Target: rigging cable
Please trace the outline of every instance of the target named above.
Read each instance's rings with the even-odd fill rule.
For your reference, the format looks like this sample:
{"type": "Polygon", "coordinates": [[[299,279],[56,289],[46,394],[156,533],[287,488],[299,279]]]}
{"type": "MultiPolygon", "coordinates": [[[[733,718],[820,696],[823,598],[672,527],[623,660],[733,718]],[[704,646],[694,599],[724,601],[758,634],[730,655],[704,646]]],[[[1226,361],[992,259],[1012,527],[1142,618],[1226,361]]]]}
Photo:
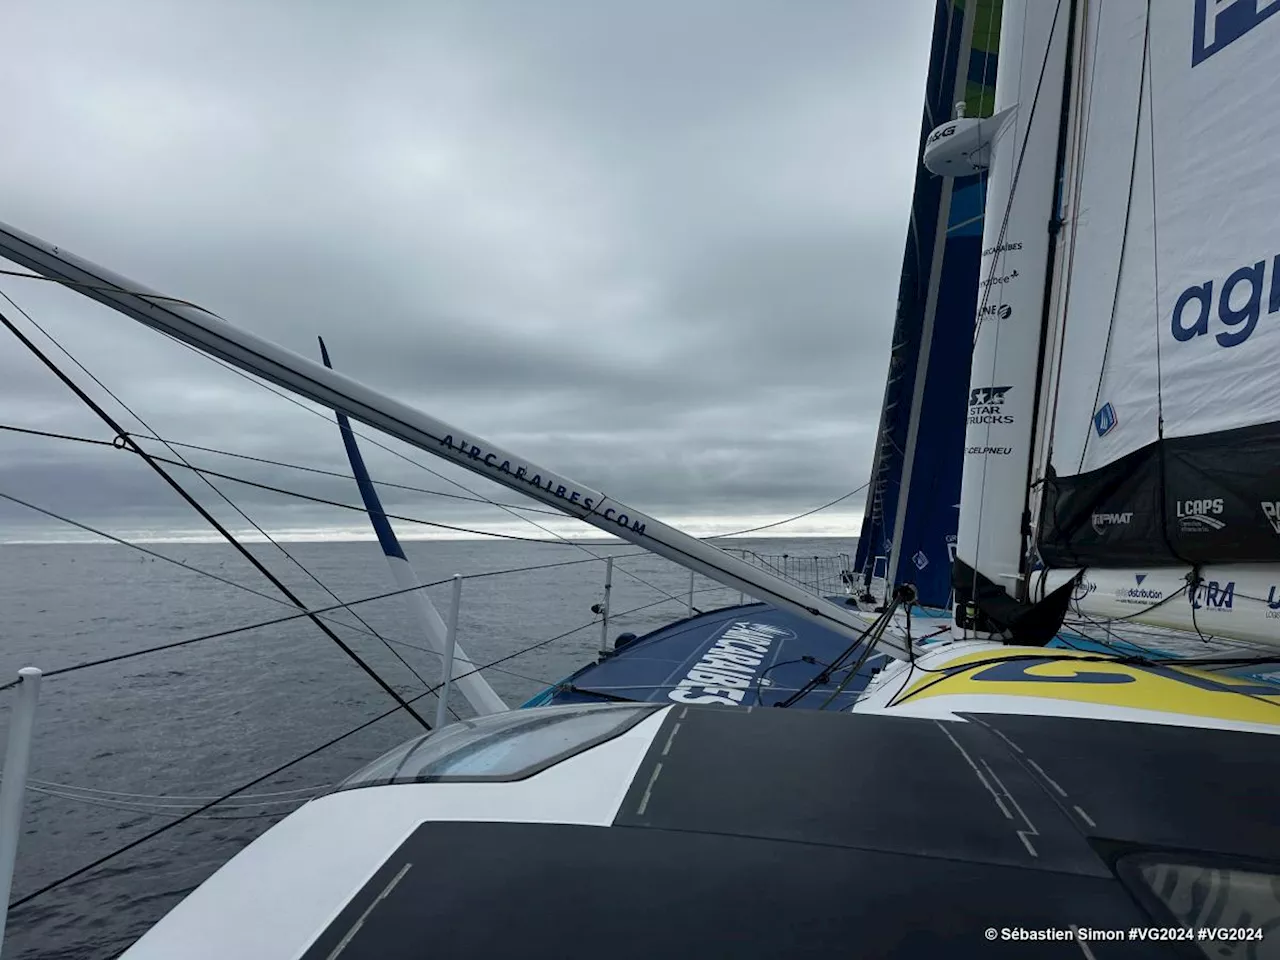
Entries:
{"type": "MultiPolygon", "coordinates": [[[[351,474],[266,458],[144,434],[133,434],[125,432],[124,438],[159,442],[172,447],[179,447],[346,480],[355,480],[351,474]]],[[[181,461],[156,457],[163,462],[275,492],[345,509],[364,511],[364,508],[303,494],[296,491],[264,484],[181,461]]],[[[869,482],[819,506],[785,519],[762,526],[699,538],[705,542],[741,536],[793,522],[829,508],[865,490],[869,482]]],[[[0,423],[0,431],[4,431],[114,448],[135,454],[133,447],[122,446],[120,439],[108,441],[0,423]]],[[[420,518],[388,514],[388,518],[482,536],[536,543],[547,543],[544,539],[502,534],[424,520],[420,518]]],[[[482,497],[471,497],[381,480],[373,480],[376,486],[489,505],[499,505],[482,497]]],[[[507,508],[564,517],[560,512],[537,507],[514,504],[500,504],[507,508]]],[[[648,551],[636,551],[628,554],[614,555],[614,559],[645,555],[648,551]]]]}
{"type": "MultiPolygon", "coordinates": [[[[1079,23],[1077,0],[1071,0],[1066,29],[1064,68],[1055,157],[1045,274],[1042,292],[1041,322],[1037,340],[1036,361],[1032,395],[1035,401],[1031,409],[1026,460],[1025,488],[1022,501],[1021,555],[1018,562],[1018,571],[1024,578],[1019,585],[1020,600],[1027,600],[1029,584],[1025,578],[1038,555],[1037,540],[1031,514],[1032,502],[1041,507],[1041,497],[1030,482],[1035,475],[1037,466],[1036,439],[1042,427],[1041,414],[1045,399],[1045,378],[1051,316],[1056,316],[1055,299],[1055,267],[1058,262],[1059,237],[1063,223],[1066,183],[1067,147],[1072,116],[1072,80],[1076,57],[1076,40],[1079,23]]],[[[1057,21],[1056,12],[1049,43],[1051,48],[1057,21]]]]}
{"type": "MultiPolygon", "coordinates": [[[[1154,98],[1154,73],[1153,58],[1146,53],[1150,45],[1152,0],[1147,0],[1144,39],[1144,63],[1147,80],[1147,103],[1151,177],[1153,296],[1155,330],[1157,424],[1157,460],[1159,475],[1159,499],[1162,535],[1171,555],[1178,561],[1193,566],[1193,575],[1198,579],[1198,568],[1179,553],[1169,532],[1169,520],[1167,510],[1167,447],[1164,436],[1162,355],[1160,330],[1161,314],[1159,301],[1160,293],[1159,267],[1158,216],[1156,169],[1154,98]]],[[[1193,609],[1192,615],[1194,624],[1195,595],[1194,590],[1189,595],[1193,609]]]]}
{"type": "MultiPolygon", "coordinates": [[[[483,501],[497,507],[516,519],[531,524],[557,542],[581,550],[597,560],[605,559],[583,545],[554,532],[531,518],[515,513],[516,509],[481,495],[464,484],[352,428],[353,434],[367,440],[375,446],[384,450],[483,501]]],[[[160,331],[164,336],[196,354],[229,370],[248,381],[290,402],[309,413],[335,425],[337,419],[331,419],[327,413],[313,408],[219,358],[205,353],[164,331],[160,331]]],[[[618,567],[620,572],[669,599],[679,599],[625,568],[618,567]]],[[[527,539],[531,542],[549,542],[541,539],[509,536],[506,539],[527,539]]],[[[568,519],[579,519],[567,514],[561,514],[568,519]]],[[[609,498],[605,495],[598,508],[609,498]]]]}
{"type": "MultiPolygon", "coordinates": [[[[175,480],[145,451],[135,443],[127,441],[132,444],[139,454],[166,483],[187,502],[248,561],[300,609],[305,610],[305,604],[274,574],[224,527],[215,517],[175,480]]],[[[64,372],[33,342],[22,333],[5,314],[0,313],[0,322],[117,434],[123,434],[123,429],[115,419],[64,372]]],[[[326,624],[313,615],[308,618],[377,684],[427,730],[431,729],[430,725],[409,703],[326,624]]]]}
{"type": "Polygon", "coordinates": [[[835,660],[830,668],[821,672],[786,699],[773,705],[777,707],[786,708],[790,707],[821,685],[829,681],[830,672],[840,668],[858,649],[865,641],[872,644],[878,641],[899,603],[898,599],[895,597],[868,627],[862,631],[858,638],[835,660]]]}
{"type": "Polygon", "coordinates": [[[196,817],[223,802],[303,761],[356,734],[403,709],[412,710],[411,704],[428,695],[425,691],[404,702],[404,708],[399,704],[367,721],[287,762],[196,808],[93,861],[11,902],[8,908],[15,909],[43,895],[129,851],[175,827],[196,817]]]}
{"type": "MultiPolygon", "coordinates": [[[[155,558],[282,605],[293,607],[288,601],[144,547],[0,491],[0,498],[29,508],[155,558]]],[[[115,657],[44,673],[46,677],[54,674],[173,648],[198,641],[295,620],[306,615],[302,613],[260,622],[249,626],[149,648],[115,657]]],[[[413,587],[408,587],[348,602],[311,610],[316,617],[335,610],[342,610],[361,603],[372,602],[451,582],[452,578],[413,587]]],[[[480,579],[492,576],[535,571],[594,562],[589,558],[520,567],[463,576],[463,580],[480,579]]],[[[440,657],[438,652],[400,640],[388,641],[440,657]]],[[[498,671],[548,685],[553,683],[540,678],[533,678],[507,670],[498,671]]],[[[671,601],[664,598],[636,609],[643,609],[671,601]]],[[[16,680],[0,686],[0,691],[15,687],[20,681],[16,680]]],[[[358,627],[334,621],[345,628],[360,631],[358,627]]],[[[635,611],[627,611],[616,616],[620,617],[635,611]]],[[[599,622],[594,620],[580,630],[599,622]]],[[[708,590],[725,589],[718,586],[708,590]]]]}
{"type": "Polygon", "coordinates": [[[870,484],[870,480],[860,486],[822,505],[788,518],[753,528],[702,538],[704,542],[740,536],[784,525],[817,513],[841,502],[866,489],[870,484]]]}
{"type": "MultiPolygon", "coordinates": [[[[203,473],[288,496],[367,514],[365,508],[266,484],[194,465],[184,460],[176,460],[150,455],[160,462],[190,470],[197,473],[203,473]]],[[[141,452],[136,446],[125,444],[136,439],[136,435],[125,432],[112,441],[106,441],[15,426],[0,424],[0,430],[96,445],[107,446],[137,455],[141,452]]],[[[391,519],[484,537],[540,544],[553,542],[549,540],[487,531],[433,521],[405,515],[386,514],[391,519]]],[[[644,550],[615,556],[615,559],[643,555],[644,550]]],[[[160,438],[143,436],[142,439],[157,440],[166,444],[171,442],[160,438]]],[[[282,463],[280,465],[306,470],[311,468],[282,463]]],[[[232,456],[244,456],[225,451],[213,451],[232,456]]],[[[440,492],[422,489],[417,492],[436,494],[440,492]]],[[[606,558],[592,557],[592,561],[606,558]]],[[[345,476],[335,472],[333,476],[345,476]]],[[[419,488],[406,487],[415,491],[419,488]]],[[[192,446],[175,443],[180,446],[192,446]]]]}
{"type": "MultiPolygon", "coordinates": [[[[149,423],[90,371],[8,294],[0,289],[0,295],[16,309],[59,350],[148,431],[154,436],[155,432],[149,423]]],[[[237,504],[202,473],[197,473],[201,480],[262,536],[275,547],[304,574],[335,600],[340,599],[334,591],[296,558],[287,548],[278,542],[237,504]]],[[[355,611],[347,611],[359,622],[366,632],[376,637],[397,660],[426,688],[431,684],[374,628],[355,611]]],[[[190,463],[173,447],[165,443],[166,447],[180,462],[168,461],[176,465],[190,467],[190,463]]],[[[124,448],[125,438],[120,445],[124,448]]],[[[455,717],[457,713],[450,708],[455,717]]]]}

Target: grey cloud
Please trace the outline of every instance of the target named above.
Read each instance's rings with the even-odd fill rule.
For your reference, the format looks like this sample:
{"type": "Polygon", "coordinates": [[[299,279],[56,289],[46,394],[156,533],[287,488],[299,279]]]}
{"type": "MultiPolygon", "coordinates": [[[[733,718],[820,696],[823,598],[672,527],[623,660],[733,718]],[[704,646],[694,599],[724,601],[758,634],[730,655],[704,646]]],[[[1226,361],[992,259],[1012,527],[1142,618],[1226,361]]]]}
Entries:
{"type": "MultiPolygon", "coordinates": [[[[931,10],[871,3],[738,0],[645,4],[576,0],[542,3],[165,3],[130,0],[107,9],[87,2],[24,9],[13,16],[0,78],[10,91],[0,175],[11,184],[0,217],[172,295],[186,297],[310,357],[323,333],[341,370],[400,399],[664,517],[776,517],[803,510],[861,484],[869,469],[908,211],[931,10]]],[[[0,285],[166,437],[345,471],[335,428],[180,347],[64,290],[5,277],[0,285]]],[[[190,515],[126,454],[0,434],[0,489],[121,530],[191,529],[190,515]]],[[[101,437],[108,433],[15,345],[0,353],[3,421],[101,437]]],[[[353,527],[333,511],[230,485],[226,489],[267,527],[353,527]]],[[[491,509],[386,490],[388,508],[449,522],[518,525],[491,509]]],[[[351,503],[350,483],[200,455],[210,465],[351,503]]],[[[377,477],[445,489],[407,464],[366,447],[377,477]]],[[[0,540],[46,528],[13,506],[0,506],[0,540]]],[[[857,497],[831,516],[832,532],[851,533],[857,497]]],[[[515,495],[444,465],[439,468],[490,496],[515,495]]]]}

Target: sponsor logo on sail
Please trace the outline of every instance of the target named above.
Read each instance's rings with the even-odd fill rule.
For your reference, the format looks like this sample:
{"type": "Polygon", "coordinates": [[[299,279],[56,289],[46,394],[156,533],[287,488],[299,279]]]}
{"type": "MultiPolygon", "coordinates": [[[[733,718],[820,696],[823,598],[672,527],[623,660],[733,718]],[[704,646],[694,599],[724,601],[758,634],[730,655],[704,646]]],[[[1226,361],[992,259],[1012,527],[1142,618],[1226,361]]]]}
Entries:
{"type": "Polygon", "coordinates": [[[1208,58],[1218,53],[1259,25],[1273,14],[1280,12],[1280,0],[1196,0],[1193,31],[1191,64],[1193,68],[1208,58]]]}
{"type": "Polygon", "coordinates": [[[1013,252],[1020,251],[1024,245],[1020,242],[1009,242],[986,248],[982,252],[981,256],[984,257],[1004,252],[1013,252]]]}
{"type": "Polygon", "coordinates": [[[1112,404],[1108,401],[1094,414],[1093,423],[1096,432],[1099,437],[1105,436],[1118,425],[1118,417],[1112,404]]]}
{"type": "Polygon", "coordinates": [[[989,287],[993,285],[999,285],[1008,283],[1020,275],[1016,269],[1006,275],[988,277],[980,282],[980,287],[989,287]]]}
{"type": "Polygon", "coordinates": [[[766,623],[736,622],[730,625],[668,694],[669,700],[689,704],[716,704],[735,706],[741,703],[749,690],[758,684],[757,676],[764,662],[776,643],[797,636],[793,631],[766,623]]]}
{"type": "Polygon", "coordinates": [[[1091,526],[1096,534],[1102,535],[1105,529],[1112,526],[1126,526],[1132,521],[1133,515],[1132,511],[1113,513],[1093,513],[1091,519],[1091,526]]]}
{"type": "Polygon", "coordinates": [[[1280,586],[1276,585],[1271,585],[1268,593],[1267,604],[1266,618],[1273,619],[1280,619],[1280,596],[1276,596],[1280,591],[1280,586]]]}
{"type": "Polygon", "coordinates": [[[1011,424],[1015,422],[1015,418],[1003,410],[1006,397],[1013,386],[993,386],[971,389],[968,406],[968,423],[972,425],[995,424],[1011,424]]]}
{"type": "Polygon", "coordinates": [[[911,558],[913,563],[918,570],[922,570],[929,565],[929,559],[922,549],[915,553],[911,558]]]}
{"type": "Polygon", "coordinates": [[[978,315],[980,319],[997,319],[1006,320],[1011,317],[1013,311],[1011,306],[1007,304],[986,304],[979,308],[978,315]]]}
{"type": "Polygon", "coordinates": [[[949,562],[954,563],[956,556],[956,552],[957,536],[953,534],[947,534],[945,539],[949,562]]]}
{"type": "Polygon", "coordinates": [[[1117,589],[1115,597],[1118,602],[1145,606],[1157,603],[1164,599],[1164,594],[1162,590],[1143,586],[1148,574],[1135,574],[1135,586],[1126,588],[1122,587],[1117,589]]]}
{"type": "MultiPolygon", "coordinates": [[[[1239,267],[1223,280],[1218,287],[1216,316],[1225,329],[1213,337],[1220,347],[1229,348],[1245,343],[1254,331],[1262,312],[1264,295],[1266,290],[1266,311],[1269,315],[1280,311],[1280,254],[1271,258],[1269,289],[1267,275],[1268,260],[1264,259],[1239,267]]],[[[1171,333],[1176,341],[1186,342],[1209,333],[1214,309],[1215,280],[1210,279],[1201,284],[1190,286],[1179,295],[1171,316],[1171,333]]]]}
{"type": "Polygon", "coordinates": [[[1192,598],[1192,605],[1195,610],[1222,611],[1229,611],[1233,608],[1235,581],[1228,581],[1224,585],[1214,579],[1197,587],[1192,598]]]}
{"type": "Polygon", "coordinates": [[[984,456],[989,455],[1007,455],[1012,453],[1012,447],[1006,446],[971,446],[965,449],[968,455],[980,455],[984,456]]]}
{"type": "Polygon", "coordinates": [[[1179,523],[1179,529],[1183,532],[1191,533],[1222,530],[1226,525],[1225,521],[1216,518],[1224,512],[1224,502],[1222,498],[1206,499],[1180,500],[1176,502],[1176,513],[1179,523]]]}
{"type": "Polygon", "coordinates": [[[1280,501],[1262,501],[1260,505],[1263,513],[1276,533],[1280,536],[1280,501]]]}
{"type": "Polygon", "coordinates": [[[1082,577],[1077,582],[1072,594],[1072,598],[1077,601],[1081,601],[1097,590],[1097,582],[1082,577]]]}

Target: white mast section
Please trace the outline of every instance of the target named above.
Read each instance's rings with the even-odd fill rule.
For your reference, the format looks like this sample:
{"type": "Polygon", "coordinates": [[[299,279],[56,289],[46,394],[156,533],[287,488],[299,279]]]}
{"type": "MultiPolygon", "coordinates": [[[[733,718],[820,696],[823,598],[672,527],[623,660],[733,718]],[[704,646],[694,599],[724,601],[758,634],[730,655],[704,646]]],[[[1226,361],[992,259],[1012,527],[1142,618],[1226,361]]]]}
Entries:
{"type": "MultiPolygon", "coordinates": [[[[852,608],[840,607],[642,513],[601,492],[546,469],[467,432],[444,423],[307,358],[240,329],[200,309],[161,294],[6,225],[0,223],[0,256],[59,282],[138,321],[244,370],[552,507],[727,586],[746,593],[810,621],[854,639],[862,636],[868,625],[852,608]]],[[[888,652],[906,657],[905,643],[886,632],[879,644],[888,652]]]]}
{"type": "MultiPolygon", "coordinates": [[[[1029,0],[1004,0],[995,99],[996,114],[1016,107],[1012,122],[1006,125],[993,147],[987,189],[977,327],[972,364],[956,557],[1016,597],[1020,592],[1024,547],[1023,512],[1026,498],[1049,247],[1067,43],[1071,25],[1067,5],[1029,0]]],[[[962,607],[972,591],[959,587],[956,601],[962,607]]]]}

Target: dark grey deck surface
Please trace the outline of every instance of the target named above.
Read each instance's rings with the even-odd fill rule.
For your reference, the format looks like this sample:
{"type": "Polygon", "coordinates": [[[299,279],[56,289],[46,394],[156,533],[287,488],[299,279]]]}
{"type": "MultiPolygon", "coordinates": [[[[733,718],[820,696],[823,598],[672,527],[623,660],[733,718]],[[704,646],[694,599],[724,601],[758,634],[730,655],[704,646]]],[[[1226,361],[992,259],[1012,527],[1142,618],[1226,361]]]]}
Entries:
{"type": "Polygon", "coordinates": [[[691,707],[672,710],[643,763],[612,827],[507,823],[427,823],[411,835],[305,955],[307,959],[350,960],[444,957],[1073,957],[1204,956],[1144,942],[1054,942],[987,941],[986,927],[1161,927],[1167,921],[1148,915],[1112,871],[1115,856],[1141,851],[1207,852],[1228,866],[1242,858],[1280,858],[1279,740],[1270,736],[1058,718],[983,716],[966,723],[772,709],[730,710],[691,707]]]}

